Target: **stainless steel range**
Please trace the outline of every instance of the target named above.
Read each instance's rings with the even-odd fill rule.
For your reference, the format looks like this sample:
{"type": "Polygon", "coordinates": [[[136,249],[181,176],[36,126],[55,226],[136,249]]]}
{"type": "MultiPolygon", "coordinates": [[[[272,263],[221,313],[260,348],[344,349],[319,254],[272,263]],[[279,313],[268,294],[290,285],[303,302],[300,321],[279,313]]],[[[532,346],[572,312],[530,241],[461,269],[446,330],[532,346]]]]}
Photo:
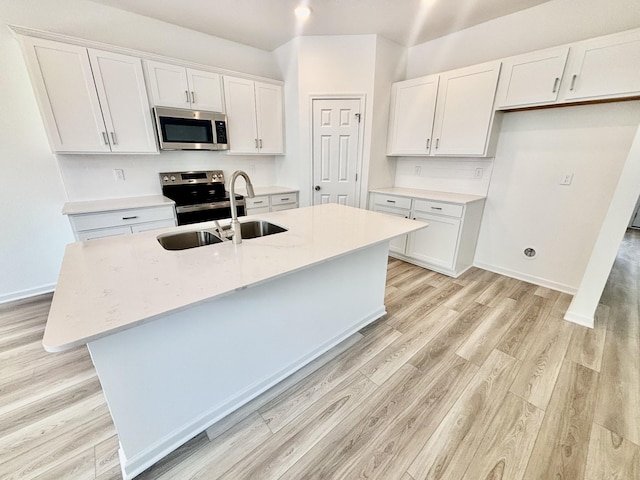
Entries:
{"type": "MultiPolygon", "coordinates": [[[[184,225],[207,221],[231,218],[230,199],[225,189],[223,170],[207,171],[169,172],[159,173],[163,195],[175,201],[178,225],[184,225]]],[[[245,201],[243,195],[235,195],[239,217],[245,215],[245,201]]]]}

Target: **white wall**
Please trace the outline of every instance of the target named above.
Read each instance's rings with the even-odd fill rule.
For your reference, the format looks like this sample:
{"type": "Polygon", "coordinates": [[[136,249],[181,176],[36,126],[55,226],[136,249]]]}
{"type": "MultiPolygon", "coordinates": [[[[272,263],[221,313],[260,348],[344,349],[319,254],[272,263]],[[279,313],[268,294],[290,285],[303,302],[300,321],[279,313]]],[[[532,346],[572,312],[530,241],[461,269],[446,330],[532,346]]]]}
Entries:
{"type": "Polygon", "coordinates": [[[407,78],[417,77],[554,46],[640,27],[640,8],[637,0],[552,0],[534,7],[474,26],[459,32],[410,48],[408,54],[407,78]]]}
{"type": "Polygon", "coordinates": [[[279,183],[283,183],[300,189],[300,202],[302,206],[311,204],[312,165],[311,156],[311,96],[315,94],[365,94],[365,101],[363,137],[364,145],[363,157],[365,168],[369,163],[371,139],[375,65],[375,53],[376,39],[375,35],[352,35],[350,36],[312,36],[295,39],[276,50],[276,56],[288,83],[286,90],[286,96],[298,94],[296,98],[285,98],[285,115],[288,123],[293,119],[297,119],[297,126],[287,128],[287,152],[284,157],[276,159],[279,183]],[[297,89],[290,84],[297,79],[297,89]],[[286,171],[283,177],[280,173],[286,171]]]}
{"type": "Polygon", "coordinates": [[[640,122],[640,102],[621,102],[606,104],[590,105],[508,113],[503,118],[493,172],[474,261],[477,266],[572,293],[578,287],[617,184],[633,138],[640,122]],[[560,178],[566,173],[574,173],[573,183],[569,186],[559,185],[560,178]],[[521,252],[531,245],[539,254],[533,259],[528,259],[521,252]]]}
{"type": "MultiPolygon", "coordinates": [[[[377,37],[376,42],[374,87],[373,100],[371,148],[369,165],[363,172],[363,184],[371,188],[385,187],[395,184],[396,158],[386,156],[387,130],[389,116],[391,89],[391,83],[404,79],[404,72],[406,68],[407,52],[405,48],[393,42],[381,37],[377,37]]],[[[366,199],[361,199],[361,204],[364,208],[366,199]]],[[[362,194],[367,198],[367,192],[363,190],[362,194]]]]}
{"type": "Polygon", "coordinates": [[[4,227],[0,239],[0,302],[51,290],[55,284],[65,245],[74,240],[67,220],[59,213],[67,198],[60,171],[68,185],[69,199],[81,199],[158,193],[160,189],[156,175],[158,171],[201,167],[226,169],[227,173],[239,166],[256,175],[258,184],[274,183],[276,163],[272,157],[239,158],[200,152],[164,152],[160,155],[138,156],[59,156],[59,167],[48,145],[42,122],[20,50],[7,25],[11,24],[34,28],[252,74],[279,79],[279,70],[271,53],[231,42],[84,0],[21,0],[20,2],[0,2],[0,57],[3,73],[0,77],[0,145],[0,162],[2,169],[0,180],[0,223],[4,227]],[[113,179],[112,168],[124,168],[127,181],[117,184],[113,179]],[[28,178],[29,189],[24,188],[28,178]]]}
{"type": "MultiPolygon", "coordinates": [[[[573,293],[579,285],[631,143],[631,138],[640,121],[637,102],[516,112],[505,114],[499,136],[495,161],[486,170],[493,171],[476,256],[476,265],[573,293]],[[571,187],[561,189],[556,180],[557,172],[575,171],[576,179],[571,187]],[[530,243],[542,252],[536,260],[527,260],[519,253],[530,243]],[[544,212],[532,207],[541,200],[544,212]]],[[[637,0],[553,0],[408,49],[407,79],[634,28],[640,26],[640,11],[637,0]]],[[[480,193],[483,185],[468,178],[469,171],[480,160],[457,160],[448,167],[447,160],[430,158],[398,160],[395,185],[424,188],[443,187],[464,193],[480,193]],[[415,175],[415,166],[421,166],[421,175],[415,175]]]]}

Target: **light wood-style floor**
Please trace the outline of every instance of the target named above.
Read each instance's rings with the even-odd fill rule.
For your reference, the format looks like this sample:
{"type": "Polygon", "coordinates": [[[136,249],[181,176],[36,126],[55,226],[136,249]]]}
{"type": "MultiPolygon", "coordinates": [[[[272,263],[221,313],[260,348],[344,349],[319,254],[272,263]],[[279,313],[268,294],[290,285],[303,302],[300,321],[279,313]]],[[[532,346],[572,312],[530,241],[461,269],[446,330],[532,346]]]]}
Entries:
{"type": "MultiPolygon", "coordinates": [[[[639,316],[640,232],[629,230],[597,313],[597,326],[593,331],[561,320],[571,297],[475,268],[456,280],[392,259],[388,265],[387,315],[215,426],[212,441],[203,433],[142,474],[139,479],[376,479],[393,480],[448,479],[480,480],[557,479],[640,479],[640,320],[639,316]]],[[[0,306],[0,479],[120,479],[117,438],[89,357],[84,347],[62,354],[45,354],[40,343],[50,301],[49,296],[0,306]]]]}

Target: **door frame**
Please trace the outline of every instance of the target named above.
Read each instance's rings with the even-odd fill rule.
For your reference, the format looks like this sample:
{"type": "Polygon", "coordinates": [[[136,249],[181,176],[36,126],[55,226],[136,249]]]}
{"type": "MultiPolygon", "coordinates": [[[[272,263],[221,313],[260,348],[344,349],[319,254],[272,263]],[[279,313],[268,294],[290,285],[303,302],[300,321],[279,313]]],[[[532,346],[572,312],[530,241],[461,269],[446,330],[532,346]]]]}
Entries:
{"type": "Polygon", "coordinates": [[[309,94],[309,122],[310,128],[309,157],[311,160],[310,176],[308,180],[308,187],[311,193],[310,200],[310,204],[314,206],[314,195],[313,191],[314,185],[314,134],[313,111],[313,102],[316,100],[358,100],[360,104],[360,114],[361,114],[358,131],[358,152],[356,162],[356,178],[355,207],[360,209],[361,200],[363,172],[364,144],[364,126],[366,118],[365,105],[366,107],[366,94],[360,93],[333,93],[331,94],[309,94]]]}

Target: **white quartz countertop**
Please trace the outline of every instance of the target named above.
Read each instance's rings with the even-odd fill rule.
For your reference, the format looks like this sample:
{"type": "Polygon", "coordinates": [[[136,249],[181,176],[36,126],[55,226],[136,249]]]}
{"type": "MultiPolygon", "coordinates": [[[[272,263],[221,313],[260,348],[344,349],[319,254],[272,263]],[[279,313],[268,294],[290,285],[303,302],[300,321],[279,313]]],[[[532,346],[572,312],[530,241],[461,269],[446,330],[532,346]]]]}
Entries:
{"type": "Polygon", "coordinates": [[[130,197],[85,201],[74,201],[65,203],[62,210],[63,215],[82,214],[125,209],[136,208],[142,208],[166,205],[175,205],[174,201],[161,195],[153,195],[149,196],[130,197]]]}
{"type": "Polygon", "coordinates": [[[483,200],[487,197],[448,192],[406,188],[398,187],[387,187],[385,188],[371,189],[370,192],[391,195],[410,197],[460,204],[466,204],[482,200],[483,200]]]}
{"type": "Polygon", "coordinates": [[[156,239],[157,235],[210,228],[214,225],[208,222],[69,244],[66,249],[43,339],[44,348],[51,352],[65,350],[160,317],[166,314],[282,276],[425,227],[424,223],[365,210],[333,204],[242,217],[242,221],[261,218],[289,229],[285,232],[259,238],[245,240],[239,245],[228,242],[177,251],[165,250],[156,239]]]}
{"type": "MultiPolygon", "coordinates": [[[[298,192],[300,189],[281,186],[254,186],[254,194],[257,196],[269,195],[289,193],[298,192]]],[[[247,196],[246,189],[240,187],[236,193],[247,196]]]]}

